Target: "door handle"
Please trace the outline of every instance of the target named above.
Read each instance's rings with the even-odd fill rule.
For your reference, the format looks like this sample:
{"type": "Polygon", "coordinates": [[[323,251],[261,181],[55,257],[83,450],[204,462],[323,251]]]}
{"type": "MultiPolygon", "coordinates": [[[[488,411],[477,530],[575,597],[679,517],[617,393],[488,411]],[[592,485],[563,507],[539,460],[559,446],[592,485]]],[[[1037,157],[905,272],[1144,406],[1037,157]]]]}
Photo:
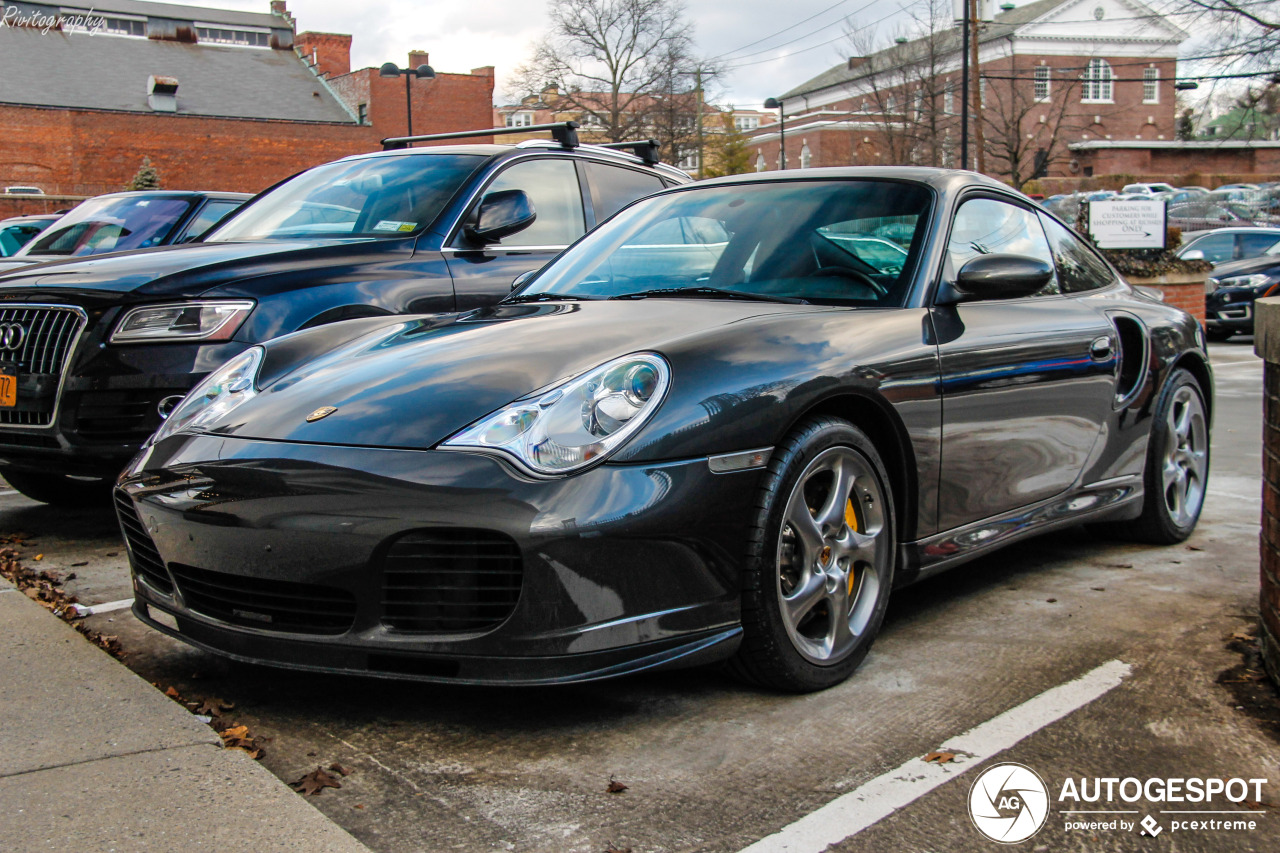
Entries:
{"type": "Polygon", "coordinates": [[[1113,352],[1112,345],[1112,338],[1109,336],[1103,336],[1094,340],[1090,347],[1090,354],[1092,359],[1096,361],[1104,361],[1110,358],[1113,352]]]}

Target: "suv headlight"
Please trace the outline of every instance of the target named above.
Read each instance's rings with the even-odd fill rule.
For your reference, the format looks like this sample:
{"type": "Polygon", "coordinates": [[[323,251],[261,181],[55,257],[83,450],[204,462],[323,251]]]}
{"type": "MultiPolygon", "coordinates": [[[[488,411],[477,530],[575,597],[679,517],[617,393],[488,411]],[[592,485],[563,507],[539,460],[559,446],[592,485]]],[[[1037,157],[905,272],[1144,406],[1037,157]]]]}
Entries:
{"type": "Polygon", "coordinates": [[[1218,287],[1256,288],[1274,283],[1273,278],[1266,274],[1254,274],[1218,279],[1218,287]]]}
{"type": "Polygon", "coordinates": [[[256,383],[264,352],[263,347],[253,347],[240,354],[209,375],[187,394],[150,439],[149,445],[181,432],[197,432],[223,417],[258,394],[256,383]]]}
{"type": "Polygon", "coordinates": [[[253,300],[206,300],[137,307],[126,312],[110,335],[109,343],[129,343],[155,341],[223,341],[231,338],[255,306],[253,300]]]}
{"type": "Polygon", "coordinates": [[[482,452],[507,458],[523,470],[539,475],[565,475],[602,462],[634,435],[658,408],[670,384],[670,368],[663,357],[649,352],[620,357],[578,376],[534,398],[521,399],[485,417],[443,442],[440,448],[482,452]]]}

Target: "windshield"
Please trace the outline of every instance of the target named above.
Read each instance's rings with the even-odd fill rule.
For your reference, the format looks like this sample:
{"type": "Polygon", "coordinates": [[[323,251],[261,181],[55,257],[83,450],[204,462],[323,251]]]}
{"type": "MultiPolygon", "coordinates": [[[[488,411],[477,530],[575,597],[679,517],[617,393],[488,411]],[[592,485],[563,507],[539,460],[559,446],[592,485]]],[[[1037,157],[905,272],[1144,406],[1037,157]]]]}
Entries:
{"type": "Polygon", "coordinates": [[[486,158],[478,155],[413,154],[393,157],[373,157],[332,163],[313,168],[285,182],[226,221],[207,236],[204,242],[227,242],[302,239],[322,237],[402,237],[430,225],[459,188],[486,158]]]}
{"type": "Polygon", "coordinates": [[[152,247],[165,244],[178,222],[183,219],[197,199],[191,197],[118,196],[91,199],[82,203],[43,232],[18,254],[24,256],[82,256],[152,247]]]}
{"type": "Polygon", "coordinates": [[[903,305],[927,217],[931,193],[923,185],[873,180],[842,180],[730,185],[677,192],[643,201],[617,215],[533,279],[513,299],[560,296],[578,299],[620,298],[683,289],[686,295],[799,299],[814,303],[889,306],[903,305]]]}

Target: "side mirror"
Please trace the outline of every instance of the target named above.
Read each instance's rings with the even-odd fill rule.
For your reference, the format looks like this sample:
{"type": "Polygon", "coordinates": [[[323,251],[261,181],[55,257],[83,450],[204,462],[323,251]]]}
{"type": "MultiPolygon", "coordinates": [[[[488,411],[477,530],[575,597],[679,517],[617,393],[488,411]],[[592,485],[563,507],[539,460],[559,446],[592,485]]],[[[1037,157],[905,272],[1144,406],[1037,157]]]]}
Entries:
{"type": "Polygon", "coordinates": [[[955,283],[948,286],[939,295],[939,303],[1017,298],[1031,295],[1042,289],[1053,278],[1054,270],[1050,264],[1042,260],[1026,256],[1009,254],[989,254],[976,257],[967,262],[960,270],[955,283]]]}
{"type": "Polygon", "coordinates": [[[1204,260],[1205,258],[1203,250],[1193,249],[1194,250],[1187,251],[1179,257],[1183,260],[1204,260]]]}
{"type": "Polygon", "coordinates": [[[530,197],[523,190],[504,190],[490,193],[484,196],[470,221],[464,228],[464,234],[469,241],[482,244],[492,244],[527,228],[536,220],[536,213],[530,197]]]}

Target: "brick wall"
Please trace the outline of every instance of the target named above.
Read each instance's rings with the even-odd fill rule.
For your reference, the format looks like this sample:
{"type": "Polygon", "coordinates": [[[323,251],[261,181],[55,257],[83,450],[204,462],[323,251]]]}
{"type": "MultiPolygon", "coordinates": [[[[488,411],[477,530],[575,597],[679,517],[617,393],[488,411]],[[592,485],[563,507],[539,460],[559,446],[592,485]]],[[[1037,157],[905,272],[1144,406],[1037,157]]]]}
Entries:
{"type": "Polygon", "coordinates": [[[0,186],[18,184],[38,186],[49,194],[85,196],[122,190],[138,169],[145,155],[159,171],[162,188],[256,192],[304,168],[356,153],[377,150],[380,136],[374,128],[337,124],[261,121],[119,112],[0,106],[0,127],[5,128],[0,176],[0,186]]]}
{"type": "Polygon", "coordinates": [[[1255,352],[1264,359],[1263,506],[1260,542],[1260,595],[1261,635],[1263,658],[1273,680],[1280,680],[1280,297],[1257,300],[1255,320],[1255,352]]]}
{"type": "Polygon", "coordinates": [[[44,214],[73,208],[84,200],[85,196],[47,195],[5,195],[0,195],[0,219],[23,215],[44,214]]]}
{"type": "Polygon", "coordinates": [[[350,73],[350,50],[352,42],[352,35],[308,31],[296,35],[294,43],[306,61],[315,65],[321,73],[327,77],[332,77],[350,73]]]}
{"type": "Polygon", "coordinates": [[[1131,277],[1126,277],[1130,284],[1151,288],[1161,292],[1166,303],[1182,309],[1196,318],[1203,327],[1205,320],[1205,284],[1209,273],[1182,276],[1167,276],[1172,279],[1193,278],[1188,282],[1176,281],[1171,283],[1131,277]]]}

